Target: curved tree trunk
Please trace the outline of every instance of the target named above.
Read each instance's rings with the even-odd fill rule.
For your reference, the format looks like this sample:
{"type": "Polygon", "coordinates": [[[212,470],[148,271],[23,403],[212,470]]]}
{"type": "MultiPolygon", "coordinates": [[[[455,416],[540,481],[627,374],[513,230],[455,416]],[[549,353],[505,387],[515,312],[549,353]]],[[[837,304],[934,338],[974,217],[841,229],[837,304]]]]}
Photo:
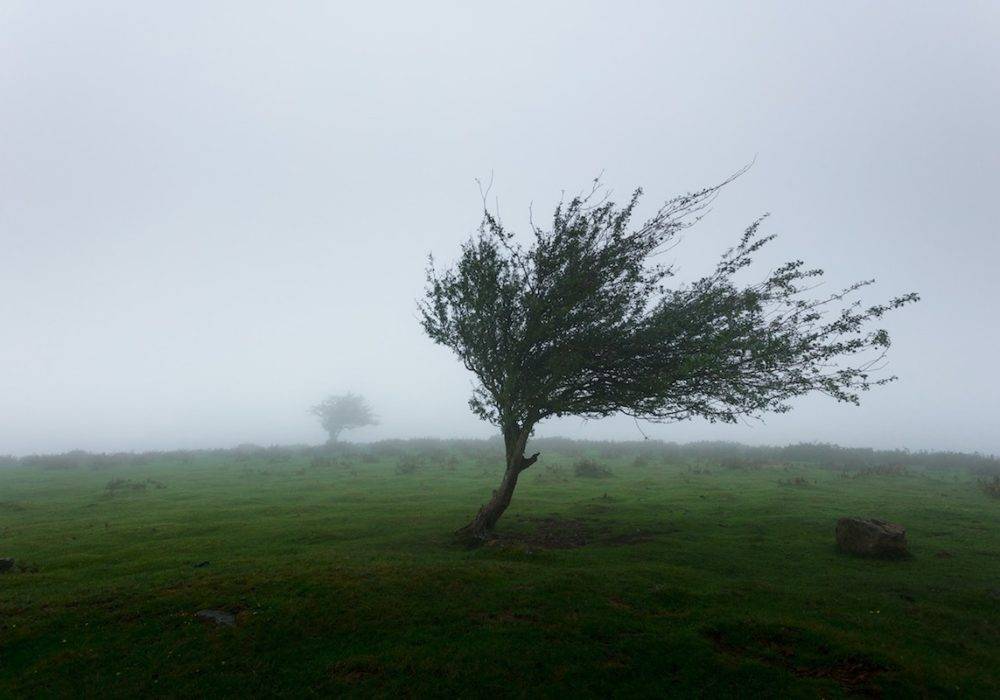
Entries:
{"type": "Polygon", "coordinates": [[[527,458],[523,455],[530,428],[526,428],[515,433],[512,431],[505,431],[506,460],[506,469],[498,489],[494,490],[491,499],[481,507],[471,522],[456,532],[459,536],[475,541],[482,541],[490,538],[498,521],[509,505],[520,474],[538,460],[539,452],[527,458]]]}

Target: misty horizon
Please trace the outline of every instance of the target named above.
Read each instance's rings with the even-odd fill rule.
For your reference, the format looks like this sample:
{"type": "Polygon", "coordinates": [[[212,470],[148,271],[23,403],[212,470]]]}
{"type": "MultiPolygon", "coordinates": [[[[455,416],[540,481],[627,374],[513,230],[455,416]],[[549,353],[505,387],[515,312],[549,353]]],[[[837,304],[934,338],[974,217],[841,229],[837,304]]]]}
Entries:
{"type": "Polygon", "coordinates": [[[425,337],[416,318],[428,253],[449,264],[479,222],[482,204],[476,181],[494,179],[489,203],[522,238],[530,234],[529,213],[544,227],[561,196],[586,189],[598,174],[618,202],[642,186],[641,214],[677,194],[714,184],[754,159],[754,167],[723,190],[711,211],[668,255],[682,283],[707,272],[756,217],[770,211],[763,229],[778,236],[749,274],[759,276],[789,258],[826,269],[823,290],[877,277],[861,298],[871,303],[916,290],[923,301],[883,320],[893,339],[885,371],[900,380],[863,396],[860,408],[813,396],[793,401],[793,412],[730,426],[696,421],[659,425],[626,418],[548,420],[536,435],[600,440],[735,441],[752,445],[822,442],[846,446],[1000,453],[996,310],[1000,281],[992,268],[1000,250],[990,198],[1000,179],[997,7],[986,3],[899,11],[900,3],[829,8],[673,8],[641,3],[624,12],[594,5],[534,7],[528,14],[459,7],[436,13],[420,8],[273,8],[240,4],[148,10],[117,2],[91,8],[8,2],[0,11],[0,268],[0,454],[166,450],[323,442],[323,430],[307,409],[329,394],[355,391],[370,400],[381,425],[351,432],[345,439],[494,437],[496,430],[468,411],[471,377],[451,355],[425,337]]]}

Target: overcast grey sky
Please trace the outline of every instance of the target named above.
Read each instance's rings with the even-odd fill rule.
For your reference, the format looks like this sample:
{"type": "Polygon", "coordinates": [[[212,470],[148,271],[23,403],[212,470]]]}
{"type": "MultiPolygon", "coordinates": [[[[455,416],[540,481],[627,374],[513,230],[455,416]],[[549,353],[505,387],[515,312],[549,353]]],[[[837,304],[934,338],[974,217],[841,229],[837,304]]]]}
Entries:
{"type": "MultiPolygon", "coordinates": [[[[700,275],[756,215],[769,210],[768,231],[780,234],[762,264],[800,257],[827,270],[828,287],[877,276],[866,300],[917,290],[924,300],[887,320],[894,339],[889,368],[902,381],[869,395],[860,409],[813,396],[796,402],[796,411],[747,426],[711,426],[701,422],[643,427],[650,436],[669,440],[734,439],[754,444],[825,440],[850,445],[1000,451],[997,194],[1000,183],[1000,2],[511,3],[4,2],[0,17],[0,453],[188,447],[322,441],[322,431],[305,409],[331,391],[353,390],[369,396],[383,423],[352,438],[492,435],[466,408],[471,379],[451,355],[422,336],[415,313],[427,252],[449,261],[478,222],[480,202],[474,179],[494,172],[501,211],[509,227],[526,229],[529,202],[540,219],[565,191],[583,189],[598,172],[619,197],[641,184],[647,210],[671,195],[716,182],[757,156],[753,169],[723,192],[712,213],[673,252],[683,277],[700,275]]],[[[630,418],[592,422],[570,419],[544,423],[538,433],[597,438],[638,438],[630,418]]]]}

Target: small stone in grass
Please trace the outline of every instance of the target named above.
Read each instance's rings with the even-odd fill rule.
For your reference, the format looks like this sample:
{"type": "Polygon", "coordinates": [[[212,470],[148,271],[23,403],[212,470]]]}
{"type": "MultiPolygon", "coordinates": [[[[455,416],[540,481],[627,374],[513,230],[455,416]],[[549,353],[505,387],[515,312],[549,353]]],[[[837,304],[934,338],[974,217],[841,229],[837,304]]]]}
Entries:
{"type": "Polygon", "coordinates": [[[198,611],[194,616],[203,621],[213,623],[220,626],[235,627],[236,623],[235,615],[221,610],[215,610],[208,609],[198,611]]]}

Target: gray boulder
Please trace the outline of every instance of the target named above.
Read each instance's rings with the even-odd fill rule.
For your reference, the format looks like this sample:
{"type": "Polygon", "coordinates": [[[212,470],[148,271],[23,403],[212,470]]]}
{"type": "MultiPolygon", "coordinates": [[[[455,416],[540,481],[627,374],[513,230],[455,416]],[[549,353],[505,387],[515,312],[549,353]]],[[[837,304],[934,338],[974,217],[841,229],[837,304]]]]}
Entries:
{"type": "Polygon", "coordinates": [[[906,530],[902,525],[872,518],[845,517],[838,520],[836,526],[836,543],[841,551],[857,555],[879,557],[904,557],[908,555],[906,535],[906,530]]]}
{"type": "Polygon", "coordinates": [[[195,616],[200,620],[207,623],[212,623],[220,626],[233,627],[236,625],[236,620],[235,615],[224,611],[207,609],[196,612],[195,616]]]}

